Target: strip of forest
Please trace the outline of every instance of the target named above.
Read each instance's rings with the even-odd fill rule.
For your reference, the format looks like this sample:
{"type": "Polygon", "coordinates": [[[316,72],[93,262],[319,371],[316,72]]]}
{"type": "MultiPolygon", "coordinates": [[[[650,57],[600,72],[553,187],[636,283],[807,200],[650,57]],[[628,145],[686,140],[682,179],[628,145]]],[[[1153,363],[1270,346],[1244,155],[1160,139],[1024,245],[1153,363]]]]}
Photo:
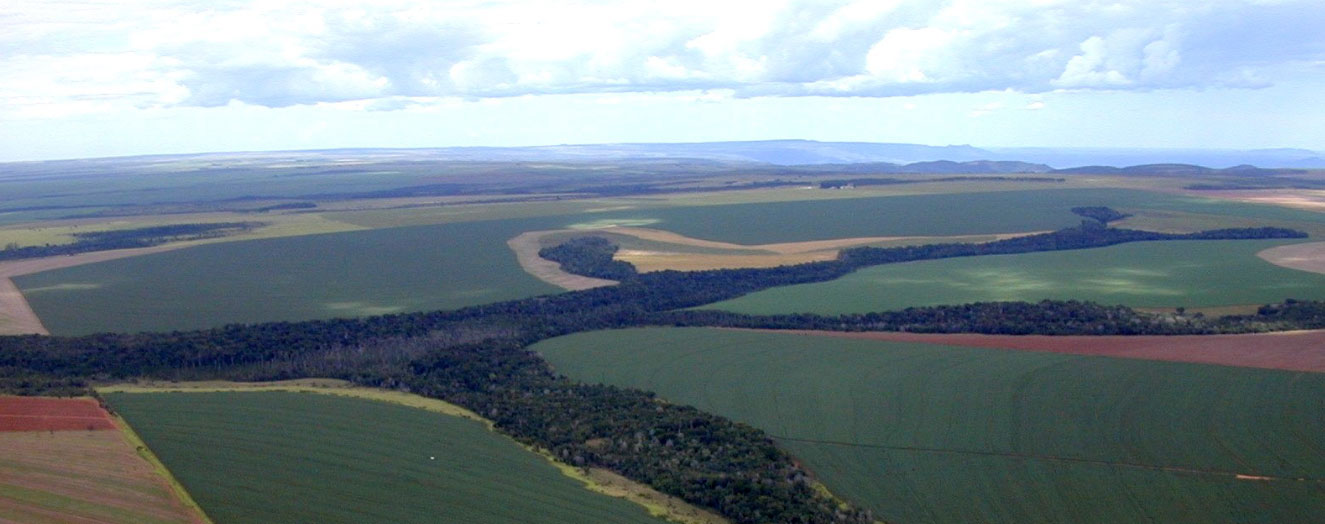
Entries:
{"type": "Polygon", "coordinates": [[[252,222],[226,222],[220,223],[177,224],[131,229],[73,233],[74,242],[62,244],[46,244],[38,246],[20,246],[16,243],[9,244],[0,250],[0,260],[10,260],[54,256],[72,255],[96,251],[150,247],[170,242],[199,240],[224,236],[250,230],[264,224],[252,222]]]}
{"type": "Polygon", "coordinates": [[[171,380],[276,380],[312,377],[342,378],[362,385],[408,391],[452,402],[489,418],[500,431],[576,465],[606,468],[739,522],[871,522],[868,512],[844,506],[814,488],[812,478],[760,430],[685,406],[670,404],[645,391],[573,382],[557,373],[527,346],[543,339],[587,330],[656,325],[690,325],[852,330],[896,330],[944,332],[1090,334],[1224,333],[1325,327],[1325,303],[1292,301],[1264,307],[1254,315],[1218,318],[1193,317],[1184,322],[1123,307],[1076,302],[996,303],[909,309],[905,311],[831,317],[805,315],[758,317],[719,312],[678,310],[777,286],[830,280],[867,266],[916,260],[1101,247],[1135,241],[1207,239],[1303,238],[1305,233],[1277,228],[1231,229],[1179,235],[1110,228],[1093,218],[1072,229],[981,244],[956,244],[843,250],[837,260],[774,268],[644,273],[611,259],[615,248],[603,239],[577,240],[546,251],[571,271],[595,276],[611,274],[619,285],[452,310],[345,319],[239,325],[189,332],[90,335],[81,337],[0,336],[0,391],[23,394],[86,394],[89,382],[143,378],[171,380]]]}

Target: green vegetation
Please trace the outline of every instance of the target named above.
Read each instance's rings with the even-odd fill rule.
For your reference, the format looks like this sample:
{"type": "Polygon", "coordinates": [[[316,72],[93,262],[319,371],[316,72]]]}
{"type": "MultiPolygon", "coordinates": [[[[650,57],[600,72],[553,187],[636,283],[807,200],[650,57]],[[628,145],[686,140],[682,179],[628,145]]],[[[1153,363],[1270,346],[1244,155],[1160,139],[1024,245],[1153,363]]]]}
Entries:
{"type": "Polygon", "coordinates": [[[286,392],[237,392],[229,393],[108,393],[104,397],[130,424],[218,524],[285,522],[473,522],[498,523],[661,522],[627,501],[594,494],[538,456],[470,420],[387,403],[345,397],[286,392]]]}
{"type": "Polygon", "coordinates": [[[447,309],[555,292],[559,289],[535,279],[521,269],[504,241],[524,231],[548,226],[539,220],[511,220],[376,230],[214,244],[39,273],[14,279],[46,326],[55,334],[81,334],[104,331],[178,330],[217,326],[229,323],[362,316],[398,312],[447,309]]]}
{"type": "MultiPolygon", "coordinates": [[[[1128,214],[1143,210],[1192,212],[1283,223],[1325,223],[1325,214],[1284,208],[1121,189],[1052,189],[919,195],[689,207],[608,212],[592,215],[600,225],[626,220],[696,238],[747,244],[754,244],[877,236],[944,236],[1053,230],[1075,225],[1082,219],[1069,210],[1074,207],[1108,206],[1128,214]]],[[[1198,229],[1213,229],[1232,226],[1210,225],[1198,229]]]]}
{"type": "Polygon", "coordinates": [[[829,314],[887,311],[909,307],[989,301],[1038,301],[1044,299],[1073,299],[1142,307],[1205,307],[1276,302],[1286,298],[1325,299],[1325,276],[1276,266],[1255,256],[1258,251],[1289,242],[1281,240],[1190,240],[1177,242],[1140,242],[1095,249],[920,261],[867,268],[835,280],[770,289],[704,307],[751,314],[772,314],[802,312],[829,314]]]}
{"type": "Polygon", "coordinates": [[[1325,476],[1325,458],[1315,437],[1325,431],[1325,375],[1184,364],[705,329],[655,328],[584,333],[544,341],[532,347],[571,379],[652,390],[669,401],[693,405],[762,428],[809,467],[838,495],[873,510],[882,520],[900,522],[1306,522],[1325,512],[1320,490],[1325,476]],[[1240,480],[1236,474],[1307,480],[1240,480]]]}
{"type": "Polygon", "coordinates": [[[577,237],[557,246],[541,249],[538,254],[542,258],[558,262],[563,270],[575,274],[611,280],[622,280],[635,278],[637,273],[633,265],[626,262],[613,260],[613,255],[619,248],[605,238],[598,236],[577,237]]]}
{"type": "Polygon", "coordinates": [[[73,243],[38,246],[21,246],[16,243],[9,243],[0,250],[0,260],[5,260],[75,254],[96,251],[149,247],[171,242],[188,241],[214,238],[247,231],[264,224],[251,222],[230,222],[226,223],[180,224],[119,230],[72,233],[73,243]]]}

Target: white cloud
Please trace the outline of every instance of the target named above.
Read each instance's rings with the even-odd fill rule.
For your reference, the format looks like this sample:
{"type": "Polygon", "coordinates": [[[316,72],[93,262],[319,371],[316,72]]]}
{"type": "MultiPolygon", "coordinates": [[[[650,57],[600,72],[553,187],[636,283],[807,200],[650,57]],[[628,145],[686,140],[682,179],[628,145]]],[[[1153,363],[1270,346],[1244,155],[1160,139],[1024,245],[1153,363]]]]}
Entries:
{"type": "Polygon", "coordinates": [[[155,0],[123,3],[17,0],[0,9],[0,115],[35,115],[55,107],[74,112],[109,107],[223,106],[233,100],[271,107],[364,99],[400,100],[421,97],[475,98],[532,94],[727,90],[739,97],[820,95],[880,97],[949,92],[1014,91],[1037,94],[1058,89],[1147,90],[1170,88],[1260,87],[1322,73],[1312,65],[1325,59],[1325,7],[1314,0],[1295,0],[1254,5],[1239,1],[1125,0],[1110,2],[978,0],[777,0],[634,2],[579,0],[556,3],[518,0],[433,2],[402,0],[376,2],[155,0]]]}

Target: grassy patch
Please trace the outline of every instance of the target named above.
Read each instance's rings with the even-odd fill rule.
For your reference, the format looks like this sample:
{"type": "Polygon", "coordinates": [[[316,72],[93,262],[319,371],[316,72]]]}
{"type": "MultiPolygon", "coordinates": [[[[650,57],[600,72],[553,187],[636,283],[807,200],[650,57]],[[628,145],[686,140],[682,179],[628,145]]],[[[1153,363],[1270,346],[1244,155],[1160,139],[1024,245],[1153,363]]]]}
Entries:
{"type": "Polygon", "coordinates": [[[104,396],[132,425],[218,523],[265,522],[659,522],[629,502],[593,494],[536,455],[485,429],[481,423],[456,417],[441,417],[423,410],[364,399],[285,392],[230,392],[222,393],[108,393],[104,396]]]}
{"type": "Polygon", "coordinates": [[[1200,308],[1278,302],[1286,298],[1325,299],[1325,276],[1276,266],[1255,256],[1258,251],[1287,242],[1276,240],[1239,240],[1235,241],[1191,241],[1141,242],[1096,249],[948,259],[878,266],[862,270],[833,281],[775,288],[705,307],[755,314],[810,312],[830,314],[895,310],[907,307],[991,301],[1038,301],[1044,299],[1074,299],[1151,308],[1191,307],[1200,308]]]}
{"type": "Polygon", "coordinates": [[[1309,521],[1324,511],[1325,454],[1316,437],[1325,431],[1325,375],[1118,359],[706,329],[657,328],[585,333],[545,341],[533,347],[573,379],[649,389],[674,402],[689,404],[763,428],[813,469],[833,492],[875,511],[883,520],[898,522],[1272,522],[1309,521]],[[1276,480],[1242,480],[1238,474],[1268,477],[1276,480]]]}

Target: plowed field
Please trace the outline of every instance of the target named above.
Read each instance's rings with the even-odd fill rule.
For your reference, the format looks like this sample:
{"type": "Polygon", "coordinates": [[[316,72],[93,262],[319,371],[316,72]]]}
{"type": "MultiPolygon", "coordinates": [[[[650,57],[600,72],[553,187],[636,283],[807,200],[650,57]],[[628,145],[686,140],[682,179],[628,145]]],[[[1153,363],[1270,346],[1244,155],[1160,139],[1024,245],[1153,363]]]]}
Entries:
{"type": "Polygon", "coordinates": [[[116,428],[108,414],[91,398],[71,398],[19,397],[0,396],[0,432],[9,431],[56,431],[79,430],[108,430],[116,428]]]}
{"type": "Polygon", "coordinates": [[[860,333],[801,331],[797,333],[831,337],[1003,349],[1009,349],[1179,362],[1186,362],[1295,371],[1325,372],[1325,330],[1279,333],[1190,336],[1023,336],[966,334],[932,334],[885,332],[860,333]]]}

